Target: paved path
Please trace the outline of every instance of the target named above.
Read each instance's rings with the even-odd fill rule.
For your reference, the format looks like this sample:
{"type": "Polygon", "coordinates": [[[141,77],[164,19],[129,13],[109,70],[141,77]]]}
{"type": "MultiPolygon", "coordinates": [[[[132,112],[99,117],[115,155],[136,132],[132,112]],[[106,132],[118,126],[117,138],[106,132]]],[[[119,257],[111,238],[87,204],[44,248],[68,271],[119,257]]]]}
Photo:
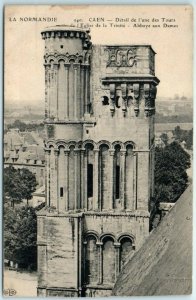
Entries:
{"type": "Polygon", "coordinates": [[[37,275],[36,273],[18,272],[10,270],[4,270],[4,293],[6,296],[5,292],[8,293],[8,288],[9,290],[13,290],[17,291],[15,296],[22,297],[33,297],[37,296],[37,275]]]}

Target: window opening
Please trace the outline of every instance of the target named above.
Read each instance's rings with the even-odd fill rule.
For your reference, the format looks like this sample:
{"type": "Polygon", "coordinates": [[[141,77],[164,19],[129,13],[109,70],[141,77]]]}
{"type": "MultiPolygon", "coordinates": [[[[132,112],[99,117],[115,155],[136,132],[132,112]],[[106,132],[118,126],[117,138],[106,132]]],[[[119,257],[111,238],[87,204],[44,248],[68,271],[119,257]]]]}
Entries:
{"type": "Polygon", "coordinates": [[[63,197],[63,187],[60,187],[60,197],[63,197]]]}
{"type": "Polygon", "coordinates": [[[87,195],[88,197],[92,197],[93,195],[93,166],[92,164],[88,164],[87,175],[87,195]]]}
{"type": "Polygon", "coordinates": [[[116,168],[116,199],[119,199],[120,193],[120,166],[117,165],[116,168]]]}

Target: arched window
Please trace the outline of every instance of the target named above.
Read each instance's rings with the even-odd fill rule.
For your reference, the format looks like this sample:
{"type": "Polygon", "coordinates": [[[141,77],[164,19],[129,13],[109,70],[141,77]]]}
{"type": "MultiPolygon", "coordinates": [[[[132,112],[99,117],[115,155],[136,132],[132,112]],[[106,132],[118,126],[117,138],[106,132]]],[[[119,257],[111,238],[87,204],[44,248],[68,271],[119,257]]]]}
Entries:
{"type": "Polygon", "coordinates": [[[88,162],[87,173],[87,194],[88,198],[91,197],[93,197],[93,164],[89,163],[88,162]]]}
{"type": "Polygon", "coordinates": [[[94,147],[91,143],[87,143],[85,147],[87,152],[87,186],[87,192],[88,206],[88,210],[92,210],[93,208],[92,198],[93,196],[93,175],[94,157],[94,153],[93,149],[94,147]]]}
{"type": "Polygon", "coordinates": [[[115,282],[115,253],[114,242],[112,238],[113,237],[106,237],[103,242],[103,284],[110,284],[115,282]]]}
{"type": "Polygon", "coordinates": [[[98,249],[96,243],[96,238],[93,236],[88,236],[87,239],[86,251],[85,264],[85,280],[87,284],[97,283],[98,281],[98,249]]]}
{"type": "Polygon", "coordinates": [[[123,237],[121,240],[120,257],[120,268],[121,270],[127,261],[129,255],[131,255],[131,251],[133,251],[133,245],[132,240],[128,237],[123,237]]]}

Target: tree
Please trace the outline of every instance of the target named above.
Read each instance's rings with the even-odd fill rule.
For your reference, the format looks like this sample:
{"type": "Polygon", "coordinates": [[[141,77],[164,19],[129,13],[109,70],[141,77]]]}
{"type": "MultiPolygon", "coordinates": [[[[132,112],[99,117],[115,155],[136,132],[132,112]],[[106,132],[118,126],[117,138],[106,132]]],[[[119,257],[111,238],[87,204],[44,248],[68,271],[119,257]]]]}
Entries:
{"type": "Polygon", "coordinates": [[[188,184],[188,177],[186,171],[186,169],[190,167],[190,156],[187,152],[183,150],[179,143],[174,142],[164,148],[160,148],[156,147],[155,150],[155,194],[156,202],[175,202],[185,190],[188,184]]]}
{"type": "Polygon", "coordinates": [[[8,166],[10,167],[4,169],[4,192],[6,199],[11,201],[11,206],[15,207],[14,206],[15,202],[19,203],[24,199],[26,199],[28,205],[28,200],[32,198],[32,194],[35,190],[37,185],[35,175],[31,173],[28,169],[23,168],[21,169],[16,169],[12,166],[8,166]]]}
{"type": "Polygon", "coordinates": [[[27,201],[27,206],[28,204],[28,199],[29,201],[32,197],[32,193],[35,191],[37,183],[36,180],[35,175],[27,169],[25,168],[19,170],[20,172],[21,183],[22,193],[23,199],[26,199],[27,201]]]}
{"type": "Polygon", "coordinates": [[[184,130],[179,127],[181,126],[176,126],[173,132],[173,134],[175,138],[175,140],[181,142],[185,142],[186,144],[186,148],[190,150],[191,148],[192,150],[193,140],[193,129],[189,130],[184,130]]]}
{"type": "Polygon", "coordinates": [[[18,170],[16,170],[13,166],[9,166],[9,167],[4,169],[4,191],[5,199],[11,201],[11,206],[15,207],[14,206],[15,202],[19,203],[20,202],[21,202],[23,197],[22,193],[20,177],[18,170]]]}
{"type": "Polygon", "coordinates": [[[34,269],[36,269],[37,261],[37,250],[36,246],[37,232],[37,228],[36,209],[29,207],[19,207],[14,210],[8,206],[4,206],[4,253],[5,259],[11,260],[18,263],[19,267],[34,269]]]}
{"type": "Polygon", "coordinates": [[[161,140],[164,142],[165,146],[168,144],[168,139],[169,141],[167,133],[162,133],[160,136],[161,140]]]}

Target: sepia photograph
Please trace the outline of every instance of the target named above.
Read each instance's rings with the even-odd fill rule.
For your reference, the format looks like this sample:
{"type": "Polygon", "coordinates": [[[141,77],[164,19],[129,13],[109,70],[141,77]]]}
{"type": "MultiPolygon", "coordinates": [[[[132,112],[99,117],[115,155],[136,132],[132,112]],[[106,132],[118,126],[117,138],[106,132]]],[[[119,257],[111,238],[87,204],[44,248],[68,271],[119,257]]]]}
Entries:
{"type": "Polygon", "coordinates": [[[192,295],[192,230],[193,104],[193,10],[192,5],[7,5],[4,9],[4,68],[3,211],[3,297],[67,297],[154,296],[192,295]]]}

